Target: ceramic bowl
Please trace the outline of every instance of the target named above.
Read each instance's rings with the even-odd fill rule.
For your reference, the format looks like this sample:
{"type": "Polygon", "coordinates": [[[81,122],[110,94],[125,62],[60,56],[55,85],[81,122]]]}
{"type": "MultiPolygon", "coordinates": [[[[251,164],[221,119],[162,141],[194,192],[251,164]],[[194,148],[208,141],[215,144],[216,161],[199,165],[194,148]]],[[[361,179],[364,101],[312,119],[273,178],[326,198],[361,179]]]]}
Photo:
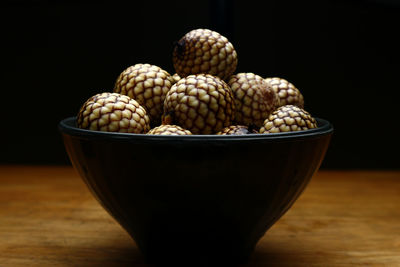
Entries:
{"type": "Polygon", "coordinates": [[[114,133],[85,130],[76,127],[76,117],[71,117],[61,121],[59,126],[70,160],[97,200],[122,226],[132,237],[148,262],[177,264],[186,262],[203,264],[216,263],[241,263],[246,262],[260,239],[271,226],[292,206],[322,162],[334,128],[328,121],[317,118],[318,128],[304,131],[274,134],[258,134],[231,136],[203,135],[181,136],[172,136],[114,133]]]}

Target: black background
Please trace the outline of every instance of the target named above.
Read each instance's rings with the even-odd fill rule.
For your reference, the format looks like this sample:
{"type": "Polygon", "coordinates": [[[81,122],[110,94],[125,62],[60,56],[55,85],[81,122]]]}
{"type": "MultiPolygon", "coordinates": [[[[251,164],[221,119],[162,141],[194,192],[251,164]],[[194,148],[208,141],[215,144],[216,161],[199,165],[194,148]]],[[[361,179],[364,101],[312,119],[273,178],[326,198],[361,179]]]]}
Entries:
{"type": "Polygon", "coordinates": [[[208,28],[218,31],[229,39],[237,50],[239,62],[237,72],[253,72],[264,77],[278,76],[289,80],[302,91],[305,98],[305,109],[315,116],[327,119],[333,123],[336,130],[322,168],[399,168],[399,123],[398,92],[400,88],[398,81],[400,66],[399,60],[400,4],[395,1],[226,1],[212,1],[4,1],[0,3],[2,69],[1,74],[1,149],[0,164],[69,164],[57,127],[58,122],[65,117],[76,115],[80,107],[87,98],[99,92],[111,91],[116,78],[126,67],[138,63],[150,63],[161,67],[173,74],[172,57],[173,42],[178,40],[187,32],[196,28],[208,28]]]}

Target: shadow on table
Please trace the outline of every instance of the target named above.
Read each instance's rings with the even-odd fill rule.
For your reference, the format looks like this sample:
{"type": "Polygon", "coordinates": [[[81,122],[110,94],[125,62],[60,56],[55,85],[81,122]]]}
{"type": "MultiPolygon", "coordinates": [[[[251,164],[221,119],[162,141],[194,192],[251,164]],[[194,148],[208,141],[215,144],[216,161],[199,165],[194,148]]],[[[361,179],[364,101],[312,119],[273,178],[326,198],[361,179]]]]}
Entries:
{"type": "Polygon", "coordinates": [[[304,243],[294,239],[292,243],[282,242],[275,240],[269,240],[266,238],[258,244],[247,265],[243,265],[242,267],[277,266],[281,267],[282,266],[318,266],[321,264],[328,266],[334,259],[329,251],[325,251],[316,243],[309,240],[304,240],[304,243]]]}
{"type": "Polygon", "coordinates": [[[74,247],[68,247],[63,252],[59,253],[57,261],[59,263],[70,263],[74,266],[79,267],[99,267],[97,266],[126,267],[130,266],[139,267],[139,266],[146,267],[153,267],[145,263],[145,260],[138,248],[133,244],[131,245],[121,246],[121,244],[113,244],[111,243],[106,246],[101,245],[99,246],[95,246],[91,245],[90,248],[74,247]]]}

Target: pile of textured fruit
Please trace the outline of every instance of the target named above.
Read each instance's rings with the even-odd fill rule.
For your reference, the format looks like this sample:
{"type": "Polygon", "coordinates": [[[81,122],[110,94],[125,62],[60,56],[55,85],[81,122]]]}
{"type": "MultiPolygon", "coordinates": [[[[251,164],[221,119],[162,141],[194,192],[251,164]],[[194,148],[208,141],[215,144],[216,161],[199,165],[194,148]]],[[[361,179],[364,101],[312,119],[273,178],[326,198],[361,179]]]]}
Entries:
{"type": "Polygon", "coordinates": [[[264,78],[252,73],[234,73],[237,65],[237,55],[233,46],[225,37],[214,31],[203,29],[198,29],[189,32],[176,43],[173,53],[173,62],[176,74],[171,75],[160,67],[148,64],[137,64],[124,70],[117,79],[113,92],[100,93],[88,99],[83,105],[77,117],[77,125],[81,128],[102,131],[147,134],[181,135],[200,134],[237,134],[270,133],[305,130],[317,127],[315,119],[303,109],[304,101],[302,94],[292,83],[280,78],[264,78]]]}

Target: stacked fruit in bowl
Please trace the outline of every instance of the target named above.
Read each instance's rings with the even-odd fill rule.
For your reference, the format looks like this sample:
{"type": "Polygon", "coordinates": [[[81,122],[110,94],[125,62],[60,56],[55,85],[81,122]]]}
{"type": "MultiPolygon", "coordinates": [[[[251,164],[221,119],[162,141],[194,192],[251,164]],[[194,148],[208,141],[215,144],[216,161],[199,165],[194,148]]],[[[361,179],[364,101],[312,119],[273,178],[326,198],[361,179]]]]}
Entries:
{"type": "Polygon", "coordinates": [[[173,52],[173,63],[176,73],[172,75],[158,66],[139,63],[125,69],[118,77],[112,92],[100,92],[87,100],[82,106],[77,117],[77,127],[85,129],[100,131],[144,134],[173,135],[228,135],[261,134],[306,130],[318,127],[316,121],[304,108],[304,98],[300,91],[289,81],[276,77],[263,77],[253,73],[235,73],[238,62],[236,51],[227,38],[216,32],[206,29],[191,30],[176,43],[173,52]]]}
{"type": "Polygon", "coordinates": [[[314,118],[304,110],[304,98],[298,89],[287,80],[276,77],[263,77],[254,73],[235,73],[238,62],[235,49],[227,39],[214,31],[199,29],[188,33],[176,43],[173,52],[173,62],[176,73],[172,75],[158,66],[139,63],[126,68],[116,79],[114,88],[108,92],[100,92],[89,99],[83,104],[77,116],[64,119],[59,125],[67,151],[72,163],[96,198],[132,237],[148,262],[186,266],[201,265],[230,266],[247,261],[264,233],[292,206],[322,162],[333,131],[332,125],[324,119],[314,118]]]}

